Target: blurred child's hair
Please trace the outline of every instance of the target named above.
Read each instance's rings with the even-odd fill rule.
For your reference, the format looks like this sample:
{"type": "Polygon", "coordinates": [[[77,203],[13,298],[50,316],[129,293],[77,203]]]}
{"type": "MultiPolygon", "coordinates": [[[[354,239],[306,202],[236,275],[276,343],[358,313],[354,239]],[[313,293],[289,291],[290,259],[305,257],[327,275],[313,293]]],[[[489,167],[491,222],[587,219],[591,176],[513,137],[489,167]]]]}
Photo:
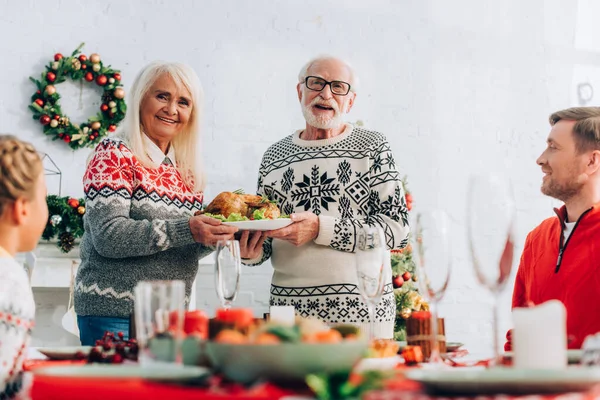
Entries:
{"type": "Polygon", "coordinates": [[[21,197],[32,198],[36,182],[43,169],[43,165],[39,155],[31,144],[22,141],[11,135],[0,135],[0,215],[2,215],[6,206],[21,197]]]}

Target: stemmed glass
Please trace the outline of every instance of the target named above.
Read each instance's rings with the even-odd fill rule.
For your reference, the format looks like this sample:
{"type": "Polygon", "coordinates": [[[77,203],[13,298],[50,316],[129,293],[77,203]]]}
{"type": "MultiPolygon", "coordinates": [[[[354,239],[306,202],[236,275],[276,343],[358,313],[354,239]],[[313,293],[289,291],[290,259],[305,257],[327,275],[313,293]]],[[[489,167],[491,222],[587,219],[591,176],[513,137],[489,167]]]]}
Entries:
{"type": "Polygon", "coordinates": [[[371,341],[374,339],[374,331],[375,313],[376,307],[381,300],[386,282],[391,280],[391,270],[389,257],[386,248],[384,232],[382,228],[371,226],[363,226],[357,230],[357,235],[355,255],[355,259],[359,290],[369,310],[369,318],[370,324],[369,337],[371,341]]]}
{"type": "Polygon", "coordinates": [[[500,345],[498,339],[498,310],[499,296],[506,284],[511,273],[514,251],[514,234],[516,215],[516,209],[512,187],[508,179],[494,175],[474,175],[469,178],[467,202],[468,238],[470,254],[478,281],[494,295],[493,308],[493,330],[492,334],[494,354],[493,365],[500,365],[500,345]]]}
{"type": "Polygon", "coordinates": [[[222,306],[226,310],[230,308],[237,295],[239,288],[239,283],[241,271],[241,260],[238,240],[224,240],[217,242],[215,257],[215,281],[216,291],[222,306]]]}
{"type": "Polygon", "coordinates": [[[442,363],[439,346],[438,306],[448,287],[452,264],[452,259],[450,243],[450,222],[446,213],[441,210],[429,210],[417,213],[412,229],[412,238],[416,249],[415,256],[420,285],[423,293],[430,306],[431,322],[431,351],[428,363],[438,365],[442,363]]]}

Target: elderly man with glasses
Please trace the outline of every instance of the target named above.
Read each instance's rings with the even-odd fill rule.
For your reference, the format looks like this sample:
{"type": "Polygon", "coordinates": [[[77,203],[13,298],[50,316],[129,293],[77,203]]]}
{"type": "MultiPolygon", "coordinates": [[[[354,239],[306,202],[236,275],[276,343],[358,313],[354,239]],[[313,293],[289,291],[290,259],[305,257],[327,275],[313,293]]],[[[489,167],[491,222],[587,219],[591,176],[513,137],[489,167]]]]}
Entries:
{"type": "MultiPolygon", "coordinates": [[[[271,287],[271,305],[294,305],[298,315],[318,318],[330,324],[353,324],[367,331],[369,324],[369,312],[359,290],[354,255],[358,228],[367,225],[377,226],[383,229],[388,249],[400,249],[407,245],[409,226],[403,187],[389,143],[381,133],[366,130],[344,122],[344,117],[351,109],[355,100],[358,80],[352,68],[341,60],[331,57],[319,57],[308,62],[301,70],[298,78],[297,91],[306,126],[269,147],[263,157],[259,170],[258,193],[278,203],[282,213],[289,214],[294,223],[281,229],[260,233],[243,232],[240,241],[242,256],[246,265],[258,265],[271,258],[274,271],[271,287]]],[[[392,338],[395,318],[395,302],[390,275],[384,289],[382,299],[376,309],[374,337],[392,338]]]]}

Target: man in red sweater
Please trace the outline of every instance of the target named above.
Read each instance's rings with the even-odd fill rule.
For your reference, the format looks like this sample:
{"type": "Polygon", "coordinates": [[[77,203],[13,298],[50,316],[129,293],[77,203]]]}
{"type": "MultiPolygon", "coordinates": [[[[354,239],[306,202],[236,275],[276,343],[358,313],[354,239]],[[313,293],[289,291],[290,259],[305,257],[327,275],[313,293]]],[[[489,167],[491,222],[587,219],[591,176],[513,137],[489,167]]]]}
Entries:
{"type": "MultiPolygon", "coordinates": [[[[547,147],[537,160],[544,174],[541,190],[544,194],[562,201],[564,205],[559,209],[555,209],[556,216],[546,219],[527,236],[516,279],[512,303],[513,308],[542,303],[552,299],[560,300],[565,306],[567,313],[567,334],[570,339],[568,347],[572,349],[580,348],[586,336],[600,332],[600,234],[600,107],[577,107],[556,112],[550,116],[551,131],[547,139],[547,147]]],[[[510,339],[506,347],[510,348],[510,339]]]]}

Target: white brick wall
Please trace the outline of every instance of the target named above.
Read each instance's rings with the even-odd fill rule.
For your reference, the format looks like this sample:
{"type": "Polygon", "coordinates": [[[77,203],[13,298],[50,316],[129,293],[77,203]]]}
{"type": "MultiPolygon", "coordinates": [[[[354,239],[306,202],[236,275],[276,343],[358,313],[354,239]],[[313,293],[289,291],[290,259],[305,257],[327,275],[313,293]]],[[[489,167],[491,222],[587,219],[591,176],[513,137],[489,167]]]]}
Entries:
{"type": "MultiPolygon", "coordinates": [[[[466,342],[474,352],[490,349],[490,296],[476,284],[466,250],[465,217],[466,178],[471,171],[503,170],[515,180],[518,204],[519,252],[526,233],[551,212],[552,202],[539,194],[540,174],[534,160],[544,147],[549,112],[572,105],[576,65],[587,65],[593,76],[600,58],[597,52],[576,49],[578,19],[586,16],[573,0],[453,0],[389,1],[379,0],[306,0],[301,2],[212,0],[128,1],[63,0],[49,5],[42,1],[0,0],[0,55],[0,132],[14,132],[49,153],[63,171],[63,194],[81,196],[81,179],[88,150],[71,152],[62,144],[44,139],[39,125],[31,120],[26,106],[35,87],[26,78],[39,73],[55,52],[68,53],[85,40],[85,53],[99,52],[107,63],[121,69],[126,89],[131,83],[134,75],[145,63],[158,58],[187,62],[197,70],[205,88],[204,156],[209,184],[206,194],[209,199],[220,191],[241,188],[253,192],[260,158],[267,145],[303,125],[294,87],[298,68],[309,58],[320,53],[332,53],[349,58],[361,76],[362,88],[349,120],[363,120],[366,126],[384,132],[389,138],[402,172],[408,174],[417,206],[441,206],[451,213],[455,233],[454,276],[442,309],[448,320],[448,338],[466,342]]],[[[245,272],[239,304],[254,306],[258,314],[266,309],[270,264],[245,272]]],[[[64,104],[74,122],[88,115],[98,104],[86,105],[78,111],[79,86],[65,83],[57,88],[65,97],[64,104]]],[[[199,301],[211,309],[215,304],[211,268],[201,268],[199,301]]],[[[59,295],[36,292],[37,299],[50,308],[64,300],[59,295]]],[[[503,330],[508,326],[510,287],[502,297],[503,330]]],[[[95,94],[84,92],[84,101],[97,101],[95,94]]],[[[49,191],[56,192],[56,181],[51,180],[49,191]]]]}

